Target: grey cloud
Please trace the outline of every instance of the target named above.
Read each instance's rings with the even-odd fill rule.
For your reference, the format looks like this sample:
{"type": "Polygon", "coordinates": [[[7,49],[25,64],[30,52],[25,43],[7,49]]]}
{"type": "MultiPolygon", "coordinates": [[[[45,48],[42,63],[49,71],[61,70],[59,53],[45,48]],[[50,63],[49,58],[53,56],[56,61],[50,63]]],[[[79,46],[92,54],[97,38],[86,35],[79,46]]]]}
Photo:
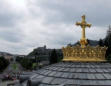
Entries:
{"type": "Polygon", "coordinates": [[[2,39],[13,43],[13,42],[17,43],[15,42],[21,42],[24,36],[22,32],[20,30],[12,28],[11,29],[7,28],[9,29],[3,28],[6,30],[0,30],[0,38],[2,39]]]}
{"type": "Polygon", "coordinates": [[[81,19],[80,16],[84,14],[86,14],[87,18],[87,20],[93,24],[95,26],[105,26],[110,24],[111,22],[111,11],[110,13],[111,5],[110,6],[111,1],[109,0],[102,0],[104,1],[97,0],[99,1],[95,0],[91,1],[87,0],[84,0],[84,2],[80,0],[69,0],[71,1],[67,0],[54,0],[48,1],[50,0],[44,0],[46,1],[39,0],[39,2],[37,2],[37,6],[40,6],[41,10],[44,12],[45,18],[45,22],[46,24],[59,23],[73,24],[75,22],[81,19]]]}
{"type": "Polygon", "coordinates": [[[70,43],[72,43],[72,44],[76,42],[76,40],[77,42],[79,38],[80,39],[78,35],[79,34],[73,31],[74,32],[70,32],[74,29],[70,29],[72,28],[67,26],[62,26],[62,27],[57,24],[56,23],[56,27],[55,25],[49,28],[51,29],[50,33],[47,31],[41,33],[42,36],[44,36],[43,39],[44,37],[46,41],[47,39],[49,44],[54,44],[56,47],[56,45],[60,45],[61,46],[66,45],[70,43]],[[67,31],[64,30],[68,29],[67,30],[67,31]]]}
{"type": "Polygon", "coordinates": [[[21,28],[18,28],[19,26],[20,21],[22,21],[24,14],[17,12],[15,8],[15,10],[8,6],[8,5],[5,0],[4,1],[0,1],[0,38],[9,42],[15,43],[16,41],[16,43],[22,41],[23,37],[23,31],[22,33],[21,28]]]}
{"type": "MultiPolygon", "coordinates": [[[[84,14],[86,14],[87,19],[88,23],[90,23],[94,26],[98,28],[99,27],[103,27],[97,31],[101,33],[100,36],[93,36],[96,32],[94,32],[88,31],[91,33],[95,33],[93,34],[86,34],[88,35],[87,37],[93,38],[95,39],[97,37],[99,38],[103,34],[103,28],[107,26],[107,25],[111,23],[111,13],[110,11],[111,7],[110,5],[111,1],[109,0],[84,0],[84,2],[81,0],[31,0],[36,2],[32,3],[28,3],[26,8],[27,8],[28,11],[26,17],[24,13],[19,13],[17,10],[17,13],[11,10],[6,7],[4,9],[5,4],[0,2],[0,40],[1,43],[3,39],[6,44],[4,44],[0,43],[0,45],[4,45],[2,46],[0,46],[1,49],[16,53],[27,53],[32,49],[36,47],[43,46],[43,44],[47,44],[49,48],[55,47],[56,49],[58,45],[60,49],[63,46],[68,44],[69,43],[74,43],[80,39],[81,35],[74,30],[74,32],[71,32],[72,26],[76,21],[80,21],[81,19],[80,15],[81,16],[84,14]]],[[[25,0],[27,1],[29,0],[25,0]]]]}
{"type": "Polygon", "coordinates": [[[15,44],[7,42],[1,41],[0,40],[1,44],[0,42],[1,46],[0,44],[1,51],[10,52],[8,53],[17,54],[25,54],[29,51],[27,51],[29,47],[24,46],[24,44],[18,43],[20,44],[15,44]]]}
{"type": "Polygon", "coordinates": [[[0,1],[0,27],[11,27],[16,26],[16,22],[17,24],[21,18],[22,19],[24,15],[21,13],[16,13],[16,8],[14,12],[14,9],[12,12],[12,10],[8,5],[8,3],[7,5],[5,1],[0,1]]]}
{"type": "Polygon", "coordinates": [[[17,22],[20,18],[21,17],[15,14],[4,12],[5,13],[0,13],[0,26],[3,27],[11,27],[15,26],[17,22]]]}

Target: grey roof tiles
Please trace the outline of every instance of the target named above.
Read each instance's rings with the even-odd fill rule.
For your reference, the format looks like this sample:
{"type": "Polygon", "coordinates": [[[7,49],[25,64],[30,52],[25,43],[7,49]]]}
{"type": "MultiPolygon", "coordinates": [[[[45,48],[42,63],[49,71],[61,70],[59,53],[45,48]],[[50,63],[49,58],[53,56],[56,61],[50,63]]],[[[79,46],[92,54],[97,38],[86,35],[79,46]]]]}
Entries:
{"type": "Polygon", "coordinates": [[[101,62],[96,63],[92,62],[88,63],[82,62],[61,62],[56,64],[55,64],[47,66],[48,67],[43,67],[42,69],[38,70],[34,73],[38,74],[32,79],[30,77],[30,80],[31,82],[36,81],[38,82],[39,81],[41,82],[39,86],[61,86],[59,85],[64,86],[86,86],[84,85],[90,86],[88,85],[95,86],[111,86],[111,64],[109,63],[99,63],[101,62]]]}

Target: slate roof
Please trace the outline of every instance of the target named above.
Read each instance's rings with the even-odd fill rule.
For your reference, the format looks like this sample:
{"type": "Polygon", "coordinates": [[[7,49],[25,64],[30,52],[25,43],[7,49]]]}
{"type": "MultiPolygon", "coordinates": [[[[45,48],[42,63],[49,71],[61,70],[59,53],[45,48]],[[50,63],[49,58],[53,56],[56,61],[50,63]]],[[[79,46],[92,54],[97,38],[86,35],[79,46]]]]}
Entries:
{"type": "Polygon", "coordinates": [[[56,64],[50,65],[41,69],[37,71],[35,71],[35,74],[31,77],[30,78],[29,82],[32,82],[28,84],[33,84],[30,86],[36,86],[39,82],[39,85],[37,86],[111,86],[111,64],[109,63],[102,63],[100,62],[96,63],[92,62],[88,63],[78,62],[61,62],[56,64]]]}

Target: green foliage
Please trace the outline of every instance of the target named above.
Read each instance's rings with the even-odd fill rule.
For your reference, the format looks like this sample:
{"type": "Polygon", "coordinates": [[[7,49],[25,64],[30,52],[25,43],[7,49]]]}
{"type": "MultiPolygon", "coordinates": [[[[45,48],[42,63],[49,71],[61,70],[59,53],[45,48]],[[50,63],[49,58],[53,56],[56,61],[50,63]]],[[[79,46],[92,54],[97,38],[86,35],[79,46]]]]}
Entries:
{"type": "Polygon", "coordinates": [[[106,59],[110,62],[111,62],[111,54],[109,55],[108,55],[106,59]]]}
{"type": "Polygon", "coordinates": [[[37,65],[37,63],[33,63],[32,65],[32,69],[36,69],[37,65]]]}
{"type": "Polygon", "coordinates": [[[98,46],[104,46],[103,40],[101,39],[100,39],[98,44],[100,45],[98,46]]]}
{"type": "Polygon", "coordinates": [[[23,67],[26,69],[31,70],[32,68],[33,61],[31,59],[24,57],[26,58],[22,58],[20,61],[20,63],[22,66],[23,67]]]}
{"type": "Polygon", "coordinates": [[[22,66],[23,67],[27,70],[37,69],[35,68],[39,65],[37,65],[39,61],[39,58],[35,56],[35,58],[34,59],[26,57],[23,58],[19,57],[16,58],[16,61],[20,63],[22,66]]]}
{"type": "Polygon", "coordinates": [[[109,61],[111,61],[111,34],[110,34],[106,36],[104,44],[106,44],[104,45],[108,47],[108,48],[106,52],[106,59],[109,61]]]}
{"type": "Polygon", "coordinates": [[[111,34],[108,34],[110,35],[106,36],[105,40],[105,44],[106,46],[111,47],[111,34]]]}
{"type": "Polygon", "coordinates": [[[35,49],[27,55],[30,56],[28,57],[38,55],[38,53],[36,49],[35,49]]]}
{"type": "Polygon", "coordinates": [[[12,65],[13,69],[16,70],[17,68],[17,64],[15,63],[13,64],[12,65]]]}
{"type": "Polygon", "coordinates": [[[19,62],[23,59],[18,56],[16,58],[17,63],[18,62],[19,62]]]}
{"type": "Polygon", "coordinates": [[[53,64],[58,62],[58,58],[55,48],[51,53],[50,59],[48,60],[50,60],[50,64],[53,64]]]}
{"type": "Polygon", "coordinates": [[[59,56],[61,57],[58,57],[58,61],[56,62],[61,62],[63,60],[63,56],[59,56]]]}
{"type": "Polygon", "coordinates": [[[5,57],[0,57],[0,72],[4,72],[2,71],[9,65],[9,61],[4,58],[5,57]]]}

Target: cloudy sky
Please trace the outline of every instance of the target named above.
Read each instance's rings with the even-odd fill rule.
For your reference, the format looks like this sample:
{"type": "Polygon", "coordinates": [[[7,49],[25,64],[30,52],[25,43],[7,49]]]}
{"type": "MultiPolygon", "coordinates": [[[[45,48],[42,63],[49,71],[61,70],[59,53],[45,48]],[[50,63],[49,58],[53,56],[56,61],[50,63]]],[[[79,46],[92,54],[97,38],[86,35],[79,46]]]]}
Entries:
{"type": "Polygon", "coordinates": [[[81,21],[81,16],[85,13],[87,22],[92,24],[92,27],[86,29],[87,38],[94,40],[98,40],[105,37],[107,29],[108,29],[108,25],[111,24],[111,0],[62,0],[0,0],[0,51],[11,52],[9,53],[20,54],[27,54],[35,48],[39,46],[42,46],[47,45],[48,48],[60,48],[67,45],[69,43],[74,43],[80,39],[81,37],[81,28],[76,26],[75,23],[77,21],[81,21]]]}

